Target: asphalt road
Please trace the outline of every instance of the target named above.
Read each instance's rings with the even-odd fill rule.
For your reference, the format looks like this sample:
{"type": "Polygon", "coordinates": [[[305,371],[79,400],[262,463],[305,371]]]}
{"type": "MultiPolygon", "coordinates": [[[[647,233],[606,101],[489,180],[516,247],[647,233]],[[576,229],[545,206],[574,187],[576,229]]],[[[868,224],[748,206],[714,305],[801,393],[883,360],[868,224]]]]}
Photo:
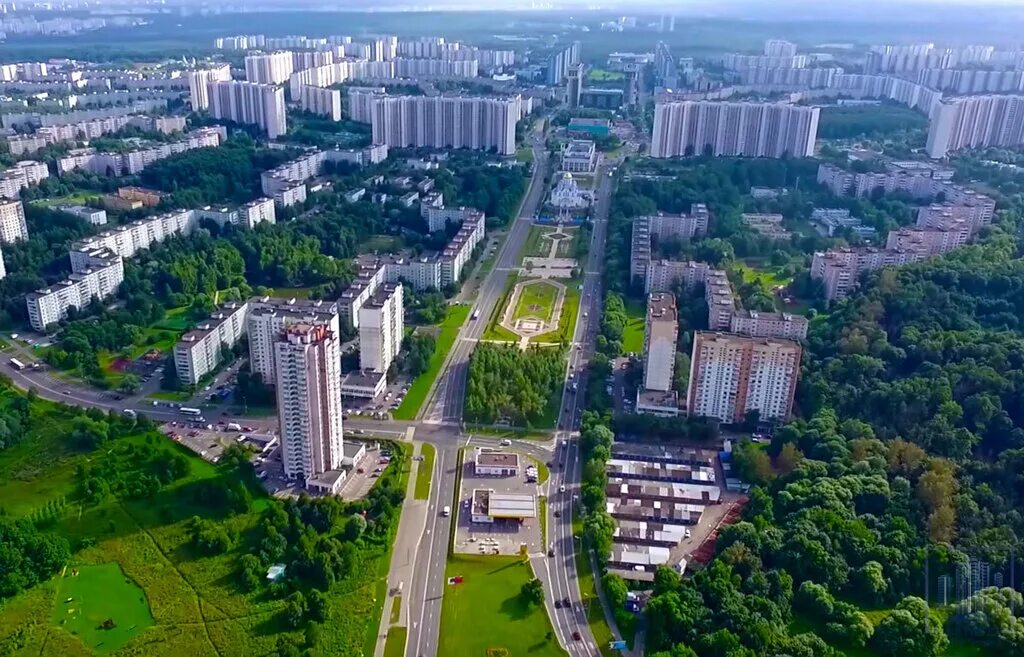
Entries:
{"type": "Polygon", "coordinates": [[[477,319],[469,319],[462,328],[438,379],[432,395],[421,411],[422,418],[431,423],[461,423],[463,410],[469,359],[474,348],[486,329],[496,305],[500,302],[510,273],[518,269],[517,258],[526,240],[536,212],[544,196],[546,189],[544,178],[548,170],[548,157],[543,134],[535,132],[532,138],[532,146],[534,154],[534,169],[529,187],[518,217],[511,227],[496,259],[494,267],[481,284],[472,311],[478,313],[477,319]]]}

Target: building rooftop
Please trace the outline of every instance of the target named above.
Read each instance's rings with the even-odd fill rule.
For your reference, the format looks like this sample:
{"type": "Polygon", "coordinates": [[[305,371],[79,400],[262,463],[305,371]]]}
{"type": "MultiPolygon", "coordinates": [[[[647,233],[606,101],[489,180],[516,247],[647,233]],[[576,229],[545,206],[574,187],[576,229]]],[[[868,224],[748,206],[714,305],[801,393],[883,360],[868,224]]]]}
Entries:
{"type": "Polygon", "coordinates": [[[518,454],[507,452],[500,452],[480,449],[476,452],[476,465],[488,467],[495,467],[518,468],[519,464],[519,458],[518,454]]]}

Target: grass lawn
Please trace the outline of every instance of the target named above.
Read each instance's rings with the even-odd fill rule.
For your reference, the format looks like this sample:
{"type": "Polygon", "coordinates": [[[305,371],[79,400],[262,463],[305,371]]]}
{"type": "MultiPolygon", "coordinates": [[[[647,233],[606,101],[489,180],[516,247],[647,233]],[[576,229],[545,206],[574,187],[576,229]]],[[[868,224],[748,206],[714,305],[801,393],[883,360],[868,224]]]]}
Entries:
{"type": "Polygon", "coordinates": [[[376,234],[370,236],[360,244],[360,252],[388,252],[401,251],[403,244],[402,238],[396,236],[380,234],[376,234]]]}
{"type": "Polygon", "coordinates": [[[524,146],[517,149],[515,155],[516,159],[523,162],[534,162],[534,155],[532,147],[524,146]]]}
{"type": "Polygon", "coordinates": [[[421,446],[421,452],[422,460],[419,462],[415,490],[414,499],[421,500],[428,500],[431,481],[436,452],[435,447],[429,443],[423,443],[421,446]]]}
{"type": "Polygon", "coordinates": [[[384,657],[403,657],[405,653],[407,638],[407,628],[403,627],[393,627],[388,630],[384,653],[384,657]]]}
{"type": "Polygon", "coordinates": [[[30,202],[46,207],[53,207],[67,205],[84,205],[88,203],[90,199],[100,197],[101,193],[95,193],[81,192],[83,193],[73,194],[55,198],[43,199],[30,202]]]}
{"type": "Polygon", "coordinates": [[[155,623],[142,589],[126,577],[117,563],[102,564],[67,568],[63,576],[59,578],[58,593],[54,603],[52,618],[54,624],[77,636],[97,653],[103,654],[115,651],[155,623]],[[108,629],[103,629],[102,624],[109,620],[114,624],[108,629]]]}
{"type": "Polygon", "coordinates": [[[310,288],[296,288],[280,287],[278,288],[271,288],[268,293],[270,296],[286,298],[308,299],[311,292],[310,288]]]}
{"type": "Polygon", "coordinates": [[[537,257],[546,256],[550,247],[550,242],[541,239],[546,232],[552,232],[553,229],[537,225],[531,226],[523,246],[520,252],[518,261],[521,265],[524,257],[537,257]],[[544,247],[545,243],[547,248],[544,247]]]}
{"type": "Polygon", "coordinates": [[[645,318],[645,308],[643,302],[635,301],[628,301],[626,304],[627,323],[623,333],[623,351],[627,353],[632,352],[641,353],[643,349],[645,318]]]}
{"type": "Polygon", "coordinates": [[[542,537],[541,545],[543,546],[547,545],[547,520],[548,500],[546,496],[538,496],[538,510],[540,522],[540,526],[542,537]]]}
{"type": "Polygon", "coordinates": [[[445,318],[440,325],[440,330],[437,336],[435,350],[431,358],[428,370],[415,379],[402,403],[393,413],[393,417],[398,420],[411,420],[416,417],[427,395],[458,335],[459,330],[469,316],[471,306],[465,305],[454,305],[449,307],[445,318]]]}
{"type": "Polygon", "coordinates": [[[528,317],[533,317],[549,321],[553,313],[558,293],[557,287],[545,281],[535,281],[525,285],[521,289],[513,315],[513,320],[528,317]]]}
{"type": "Polygon", "coordinates": [[[741,272],[745,283],[758,280],[770,290],[779,286],[785,286],[792,282],[792,278],[785,276],[781,273],[781,268],[776,268],[766,263],[760,262],[756,260],[749,260],[745,261],[739,261],[735,265],[741,272]]]}
{"type": "Polygon", "coordinates": [[[536,657],[560,657],[566,654],[559,646],[544,608],[527,604],[520,596],[521,586],[534,578],[529,564],[518,557],[492,557],[472,555],[455,555],[448,561],[446,576],[463,576],[463,583],[446,587],[443,600],[438,654],[465,657],[484,657],[501,654],[511,657],[525,655],[536,657]]]}
{"type": "Polygon", "coordinates": [[[508,278],[501,298],[495,307],[487,327],[481,336],[481,340],[504,341],[518,343],[520,339],[518,335],[501,326],[500,322],[509,299],[512,289],[518,280],[516,274],[511,274],[508,278]]]}
{"type": "Polygon", "coordinates": [[[608,647],[615,638],[606,620],[597,595],[595,579],[588,553],[582,549],[582,541],[575,538],[583,536],[583,528],[582,519],[574,518],[572,525],[574,540],[575,561],[581,597],[581,602],[587,611],[588,624],[603,657],[619,657],[620,653],[612,650],[608,647]]]}
{"type": "Polygon", "coordinates": [[[541,335],[531,339],[531,342],[542,343],[568,343],[572,341],[578,317],[580,300],[580,291],[576,288],[579,284],[576,278],[562,281],[566,287],[566,293],[557,331],[541,335]]]}
{"type": "Polygon", "coordinates": [[[391,610],[390,619],[390,623],[394,624],[398,622],[400,617],[401,609],[401,596],[393,596],[393,604],[391,610]]]}
{"type": "Polygon", "coordinates": [[[587,79],[596,82],[606,82],[621,81],[625,79],[625,75],[621,72],[608,70],[599,68],[592,68],[587,73],[587,79]]]}
{"type": "Polygon", "coordinates": [[[162,391],[164,390],[154,392],[148,395],[148,398],[167,401],[180,402],[186,402],[193,396],[188,393],[183,391],[162,391]]]}

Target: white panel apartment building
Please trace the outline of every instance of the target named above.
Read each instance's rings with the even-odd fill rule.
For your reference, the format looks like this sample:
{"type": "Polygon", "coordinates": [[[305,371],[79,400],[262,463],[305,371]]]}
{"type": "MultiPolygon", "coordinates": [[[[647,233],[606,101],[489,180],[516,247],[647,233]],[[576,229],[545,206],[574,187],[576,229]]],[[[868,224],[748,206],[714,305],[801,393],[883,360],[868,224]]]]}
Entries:
{"type": "Polygon", "coordinates": [[[105,299],[116,292],[124,277],[122,258],[102,249],[93,253],[87,265],[79,268],[64,281],[28,294],[26,298],[27,309],[31,326],[38,331],[44,331],[46,327],[65,318],[69,310],[82,308],[97,300],[105,299]]]}
{"type": "Polygon", "coordinates": [[[57,163],[58,173],[62,175],[77,169],[84,169],[100,175],[111,175],[116,176],[137,174],[153,163],[176,154],[199,148],[219,146],[226,138],[226,130],[223,126],[200,128],[178,140],[124,153],[114,153],[96,152],[90,148],[58,159],[57,163]]]}
{"type": "Polygon", "coordinates": [[[244,59],[244,66],[247,81],[260,84],[271,85],[278,85],[287,82],[294,70],[293,57],[291,51],[278,51],[271,53],[254,53],[247,55],[244,59]]]}
{"type": "Polygon", "coordinates": [[[0,242],[5,244],[27,239],[28,235],[27,227],[23,205],[21,201],[11,200],[0,201],[0,242]]]}
{"type": "Polygon", "coordinates": [[[276,213],[274,200],[271,198],[261,197],[247,203],[238,208],[238,223],[246,226],[251,229],[261,223],[268,223],[272,224],[276,223],[276,213]]]}
{"type": "Polygon", "coordinates": [[[250,299],[246,325],[249,345],[250,368],[253,374],[259,374],[265,384],[273,384],[276,380],[276,369],[274,357],[274,344],[278,341],[278,337],[286,327],[297,324],[323,324],[335,335],[339,335],[339,323],[338,308],[337,304],[315,300],[304,300],[264,297],[250,299]]]}
{"type": "Polygon", "coordinates": [[[317,115],[324,116],[334,121],[340,121],[342,117],[342,108],[341,91],[336,89],[320,88],[302,84],[299,88],[299,93],[296,100],[300,108],[317,115]]]}
{"type": "Polygon", "coordinates": [[[701,155],[708,149],[714,156],[739,156],[779,158],[787,155],[793,157],[808,157],[813,155],[820,109],[816,107],[804,107],[778,103],[721,102],[706,101],[683,101],[679,102],[661,102],[656,105],[654,124],[650,153],[652,157],[665,158],[701,155]]]}
{"type": "Polygon", "coordinates": [[[460,281],[463,268],[470,259],[474,249],[483,239],[485,232],[485,219],[482,211],[467,216],[459,230],[439,256],[441,267],[441,287],[460,281]]]}
{"type": "Polygon", "coordinates": [[[713,418],[728,424],[741,423],[748,412],[758,411],[762,420],[783,420],[790,415],[798,378],[801,353],[801,345],[791,340],[757,338],[701,331],[695,334],[691,362],[688,391],[687,411],[689,416],[713,418]]]}
{"type": "Polygon", "coordinates": [[[206,320],[198,324],[190,331],[185,333],[174,349],[174,360],[178,378],[184,385],[195,385],[205,376],[215,370],[219,364],[224,350],[233,348],[246,333],[247,302],[236,303],[232,302],[221,306],[206,320]]]}
{"type": "Polygon", "coordinates": [[[678,336],[678,314],[675,297],[670,293],[655,293],[648,296],[644,343],[644,389],[665,392],[672,390],[676,348],[678,336]]]}
{"type": "Polygon", "coordinates": [[[359,311],[359,332],[360,370],[386,373],[391,364],[400,352],[404,333],[404,317],[403,286],[399,284],[385,284],[377,292],[359,311]]]}
{"type": "Polygon", "coordinates": [[[49,177],[49,172],[46,163],[28,160],[18,162],[0,173],[0,198],[15,199],[20,198],[20,190],[26,187],[38,185],[44,179],[49,177]]]}
{"type": "Polygon", "coordinates": [[[287,125],[283,87],[239,81],[210,82],[208,86],[210,114],[216,118],[232,120],[239,123],[254,124],[266,131],[269,138],[274,139],[286,133],[287,125]]]}
{"type": "Polygon", "coordinates": [[[80,268],[90,266],[92,253],[103,248],[123,258],[132,258],[140,251],[171,236],[190,233],[198,224],[198,213],[194,210],[180,210],[133,222],[99,234],[73,244],[70,253],[72,270],[78,272],[80,268]]]}
{"type": "Polygon", "coordinates": [[[522,100],[519,96],[504,98],[458,96],[382,96],[374,99],[372,119],[373,142],[393,147],[414,147],[494,149],[500,154],[509,155],[515,153],[515,128],[521,114],[522,100]]]}
{"type": "Polygon", "coordinates": [[[984,95],[941,100],[931,118],[926,146],[930,158],[943,158],[950,152],[963,149],[994,146],[1013,147],[1024,145],[1024,96],[998,95],[984,95]]]}
{"type": "Polygon", "coordinates": [[[672,238],[687,240],[706,235],[709,224],[709,214],[705,203],[692,204],[689,215],[667,215],[662,213],[635,218],[632,228],[631,263],[630,269],[632,278],[645,276],[652,252],[652,238],[662,240],[672,238]]]}
{"type": "Polygon", "coordinates": [[[307,487],[325,488],[327,492],[336,493],[343,479],[343,475],[320,483],[323,475],[339,469],[344,457],[343,450],[340,349],[339,336],[321,324],[295,324],[283,329],[274,345],[277,401],[284,473],[287,478],[304,482],[307,487]]]}
{"type": "Polygon", "coordinates": [[[227,63],[220,66],[189,71],[188,78],[191,105],[193,110],[197,111],[206,110],[210,104],[209,85],[213,82],[231,81],[230,67],[227,63]]]}

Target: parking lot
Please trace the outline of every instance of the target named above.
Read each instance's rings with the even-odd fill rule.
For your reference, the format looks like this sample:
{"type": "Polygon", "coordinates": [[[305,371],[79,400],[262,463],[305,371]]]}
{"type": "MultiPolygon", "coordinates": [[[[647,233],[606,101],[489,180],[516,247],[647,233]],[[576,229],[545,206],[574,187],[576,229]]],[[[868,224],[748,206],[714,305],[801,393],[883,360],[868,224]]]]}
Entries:
{"type": "Polygon", "coordinates": [[[475,554],[516,555],[525,543],[529,553],[543,553],[546,549],[542,542],[540,523],[541,508],[538,500],[539,490],[537,484],[526,481],[525,467],[534,464],[526,455],[519,454],[519,474],[512,476],[478,476],[475,471],[473,452],[468,451],[463,468],[456,523],[455,551],[460,553],[475,554]],[[496,494],[529,495],[534,497],[535,517],[522,520],[508,519],[497,519],[492,523],[472,522],[472,498],[474,489],[491,489],[496,494]]]}
{"type": "Polygon", "coordinates": [[[345,411],[348,416],[364,417],[372,419],[389,419],[391,412],[399,406],[409,388],[410,382],[399,379],[388,385],[380,396],[374,399],[348,397],[344,398],[344,405],[345,411]]]}

